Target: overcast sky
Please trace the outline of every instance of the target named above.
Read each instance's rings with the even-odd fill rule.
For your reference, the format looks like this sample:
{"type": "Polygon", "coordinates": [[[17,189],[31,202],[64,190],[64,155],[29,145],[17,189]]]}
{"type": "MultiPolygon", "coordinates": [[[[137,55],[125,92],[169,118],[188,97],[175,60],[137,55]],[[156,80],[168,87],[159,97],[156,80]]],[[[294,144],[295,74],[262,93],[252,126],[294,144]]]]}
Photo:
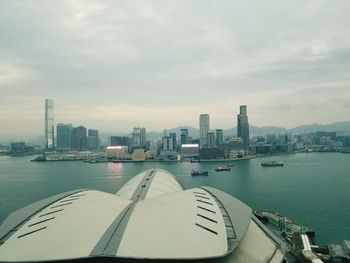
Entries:
{"type": "Polygon", "coordinates": [[[257,126],[274,125],[290,128],[303,124],[318,123],[325,124],[350,119],[350,0],[312,1],[232,1],[177,0],[171,1],[28,1],[0,0],[0,135],[27,133],[42,135],[44,131],[44,100],[51,97],[54,101],[56,123],[70,123],[98,129],[102,132],[129,132],[134,126],[143,126],[149,131],[158,131],[183,125],[198,127],[200,113],[210,113],[210,128],[230,128],[236,126],[236,117],[240,105],[247,104],[250,123],[257,126]]]}

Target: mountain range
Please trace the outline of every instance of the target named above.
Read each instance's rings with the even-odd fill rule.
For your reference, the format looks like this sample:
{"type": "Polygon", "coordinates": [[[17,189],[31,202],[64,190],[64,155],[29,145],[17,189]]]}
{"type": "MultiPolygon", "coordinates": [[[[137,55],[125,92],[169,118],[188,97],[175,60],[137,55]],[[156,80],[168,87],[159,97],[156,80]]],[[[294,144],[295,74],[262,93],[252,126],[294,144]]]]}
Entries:
{"type": "MultiPolygon", "coordinates": [[[[302,134],[315,132],[319,131],[334,132],[340,132],[346,135],[350,135],[350,121],[345,121],[341,122],[337,122],[325,125],[317,124],[317,123],[306,125],[299,126],[289,129],[281,127],[275,126],[268,126],[258,127],[250,124],[250,132],[251,136],[262,136],[266,134],[277,133],[283,133],[302,134]]],[[[193,138],[199,138],[199,128],[188,126],[180,126],[172,129],[167,129],[166,133],[177,133],[178,137],[180,134],[180,130],[184,128],[188,129],[189,135],[193,138]]],[[[147,132],[147,139],[152,140],[156,140],[162,137],[163,133],[161,132],[147,132]]],[[[224,136],[237,136],[237,126],[226,130],[223,130],[224,136]]],[[[216,130],[211,130],[214,132],[216,130]]]]}

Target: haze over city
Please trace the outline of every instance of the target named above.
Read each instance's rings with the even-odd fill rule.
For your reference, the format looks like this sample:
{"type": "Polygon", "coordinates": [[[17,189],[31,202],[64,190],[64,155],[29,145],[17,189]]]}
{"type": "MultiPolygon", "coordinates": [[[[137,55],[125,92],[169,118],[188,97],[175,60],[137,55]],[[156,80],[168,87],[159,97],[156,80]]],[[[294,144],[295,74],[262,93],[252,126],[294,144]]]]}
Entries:
{"type": "Polygon", "coordinates": [[[235,126],[239,105],[248,105],[249,122],[257,126],[274,125],[290,128],[303,124],[318,123],[324,124],[349,120],[350,104],[350,37],[348,33],[350,1],[263,1],[223,1],[219,3],[210,1],[39,1],[0,1],[0,121],[1,125],[0,136],[25,133],[43,135],[44,98],[53,98],[55,105],[55,122],[80,124],[107,132],[115,131],[128,132],[135,126],[147,127],[149,131],[158,131],[183,125],[198,127],[198,116],[202,113],[210,114],[211,127],[227,129],[235,126]]]}

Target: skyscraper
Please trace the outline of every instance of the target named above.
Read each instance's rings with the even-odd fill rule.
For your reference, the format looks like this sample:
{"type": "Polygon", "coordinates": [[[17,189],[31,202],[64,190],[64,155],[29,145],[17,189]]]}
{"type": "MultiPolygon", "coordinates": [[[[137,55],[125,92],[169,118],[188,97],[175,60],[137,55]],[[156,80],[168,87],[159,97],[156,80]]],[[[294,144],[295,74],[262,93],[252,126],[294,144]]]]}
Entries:
{"type": "Polygon", "coordinates": [[[71,147],[71,138],[72,124],[64,124],[61,123],[57,124],[57,149],[70,149],[71,147]]]}
{"type": "Polygon", "coordinates": [[[247,113],[247,106],[245,105],[241,105],[240,108],[240,114],[237,115],[237,134],[243,141],[243,150],[247,152],[249,149],[249,125],[247,113]]]}
{"type": "Polygon", "coordinates": [[[72,129],[71,138],[71,147],[72,149],[80,151],[81,150],[86,150],[87,148],[87,131],[85,127],[83,126],[77,126],[79,127],[75,127],[72,129]]]}
{"type": "Polygon", "coordinates": [[[200,147],[203,148],[207,147],[207,138],[209,130],[209,115],[207,114],[201,114],[200,117],[199,121],[200,131],[200,147]]]}
{"type": "Polygon", "coordinates": [[[55,145],[54,144],[54,115],[53,100],[51,99],[46,99],[45,102],[45,148],[50,150],[54,149],[55,145]]]}
{"type": "Polygon", "coordinates": [[[207,147],[209,148],[213,148],[215,145],[215,136],[214,132],[208,132],[207,137],[207,147]]]}
{"type": "Polygon", "coordinates": [[[223,130],[221,129],[216,129],[216,144],[218,147],[223,144],[223,130]]]}
{"type": "Polygon", "coordinates": [[[188,142],[189,132],[187,128],[182,128],[184,129],[181,129],[180,141],[181,145],[183,144],[187,144],[188,142]]]}
{"type": "Polygon", "coordinates": [[[87,146],[88,149],[91,150],[96,150],[99,146],[99,135],[98,130],[90,129],[88,129],[87,146]]]}
{"type": "Polygon", "coordinates": [[[125,146],[129,147],[130,145],[130,137],[126,136],[111,136],[110,140],[111,142],[111,146],[125,146]]]}
{"type": "Polygon", "coordinates": [[[132,148],[136,149],[137,148],[145,148],[147,147],[146,134],[146,130],[145,128],[135,127],[131,136],[131,144],[132,148]]]}

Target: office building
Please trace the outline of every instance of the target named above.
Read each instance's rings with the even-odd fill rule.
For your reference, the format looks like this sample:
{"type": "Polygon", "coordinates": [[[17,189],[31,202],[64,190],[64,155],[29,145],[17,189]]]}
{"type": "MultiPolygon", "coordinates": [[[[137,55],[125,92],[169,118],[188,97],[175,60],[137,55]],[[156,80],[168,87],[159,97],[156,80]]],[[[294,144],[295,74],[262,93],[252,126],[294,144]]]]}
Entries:
{"type": "Polygon", "coordinates": [[[207,147],[209,148],[213,148],[215,145],[215,133],[213,132],[208,132],[207,137],[207,147]]]}
{"type": "Polygon", "coordinates": [[[48,150],[52,150],[55,148],[54,141],[54,109],[53,100],[51,99],[46,99],[45,102],[45,148],[48,150]]]}
{"type": "Polygon", "coordinates": [[[218,147],[222,145],[224,143],[223,136],[223,130],[221,129],[216,129],[216,146],[218,146],[218,147]]]}
{"type": "Polygon", "coordinates": [[[199,119],[200,137],[200,147],[203,148],[207,147],[207,138],[209,130],[209,115],[207,114],[201,114],[199,119]]]}
{"type": "Polygon", "coordinates": [[[172,140],[173,150],[176,150],[177,146],[177,137],[176,133],[169,133],[169,136],[172,140]]]}
{"type": "Polygon", "coordinates": [[[135,127],[132,133],[131,138],[131,145],[133,149],[140,148],[145,148],[147,147],[146,134],[146,130],[145,128],[135,127]]]}
{"type": "Polygon", "coordinates": [[[181,145],[184,144],[190,143],[188,141],[189,136],[189,132],[187,128],[184,128],[180,130],[181,132],[180,139],[181,145]]]}
{"type": "Polygon", "coordinates": [[[111,136],[110,138],[110,142],[111,146],[125,146],[129,147],[130,145],[130,137],[126,136],[111,136]]]}
{"type": "Polygon", "coordinates": [[[71,147],[71,132],[73,127],[72,124],[66,124],[60,123],[58,124],[57,125],[57,149],[63,150],[66,149],[70,149],[71,147]]]}
{"type": "Polygon", "coordinates": [[[87,129],[83,126],[77,126],[79,127],[75,127],[72,129],[71,138],[71,148],[78,151],[85,150],[87,149],[87,129]]]}
{"type": "Polygon", "coordinates": [[[175,148],[174,142],[173,138],[169,136],[165,136],[164,138],[163,136],[162,143],[162,147],[163,145],[162,149],[165,150],[174,150],[175,148]]]}
{"type": "Polygon", "coordinates": [[[98,130],[90,129],[88,129],[87,146],[88,149],[91,150],[96,150],[99,146],[99,135],[98,130]]]}
{"type": "Polygon", "coordinates": [[[199,154],[199,145],[197,144],[182,144],[181,147],[181,154],[182,158],[198,158],[199,154]]]}
{"type": "Polygon", "coordinates": [[[247,113],[247,106],[245,105],[241,105],[240,108],[240,112],[237,116],[237,134],[243,141],[243,150],[246,152],[248,152],[249,148],[249,125],[247,113]]]}

